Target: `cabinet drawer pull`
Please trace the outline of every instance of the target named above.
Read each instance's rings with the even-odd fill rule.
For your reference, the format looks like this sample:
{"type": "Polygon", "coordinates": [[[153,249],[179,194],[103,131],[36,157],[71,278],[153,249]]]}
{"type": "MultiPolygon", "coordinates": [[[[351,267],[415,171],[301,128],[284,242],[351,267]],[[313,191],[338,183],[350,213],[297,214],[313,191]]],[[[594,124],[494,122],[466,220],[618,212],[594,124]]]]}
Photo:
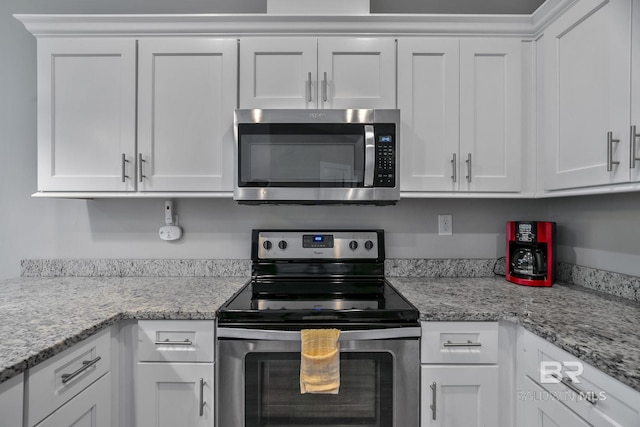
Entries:
{"type": "Polygon", "coordinates": [[[586,392],[577,387],[569,377],[561,377],[556,374],[551,374],[564,385],[572,391],[582,397],[588,402],[593,405],[596,405],[598,401],[598,398],[595,392],[586,392]]]}
{"type": "Polygon", "coordinates": [[[129,177],[126,173],[126,163],[129,163],[129,160],[126,159],[126,157],[125,153],[122,153],[121,158],[121,181],[124,183],[126,179],[130,178],[129,177]]]}
{"type": "Polygon", "coordinates": [[[96,364],[97,362],[101,360],[101,359],[100,355],[94,359],[90,361],[83,361],[82,364],[84,365],[74,372],[70,374],[62,374],[61,376],[63,385],[72,380],[85,371],[96,364]]]}
{"type": "Polygon", "coordinates": [[[192,346],[193,342],[187,338],[183,341],[170,341],[168,338],[163,341],[157,341],[156,340],[155,345],[163,345],[182,346],[192,346]]]}
{"type": "Polygon", "coordinates": [[[467,174],[466,178],[469,183],[473,182],[472,181],[472,154],[470,153],[469,152],[467,160],[465,161],[467,165],[467,174]]]}
{"type": "Polygon", "coordinates": [[[199,412],[199,416],[203,417],[204,413],[204,408],[206,404],[206,401],[204,401],[204,387],[206,383],[203,378],[200,378],[200,395],[199,412]]]}
{"type": "Polygon", "coordinates": [[[640,161],[640,157],[637,156],[637,151],[636,147],[638,138],[640,138],[640,133],[638,133],[636,125],[631,126],[630,141],[630,168],[635,168],[636,162],[640,161]]]}
{"type": "Polygon", "coordinates": [[[451,176],[453,183],[456,183],[457,181],[457,157],[456,153],[453,153],[453,157],[451,161],[452,165],[452,176],[451,176]]]}
{"type": "Polygon", "coordinates": [[[613,165],[618,165],[621,163],[618,161],[614,161],[613,158],[613,142],[618,143],[621,141],[618,139],[613,139],[613,131],[612,133],[611,131],[607,133],[607,171],[612,171],[613,169],[613,165]]]}
{"type": "Polygon", "coordinates": [[[452,342],[448,340],[447,342],[443,343],[444,348],[445,347],[480,347],[483,345],[479,342],[473,342],[469,340],[466,342],[452,342]]]}
{"type": "Polygon", "coordinates": [[[313,99],[312,98],[312,73],[310,72],[308,73],[307,86],[308,91],[307,100],[310,104],[311,103],[313,99]]]}
{"type": "Polygon", "coordinates": [[[436,394],[437,386],[436,382],[433,382],[430,386],[430,387],[432,391],[432,403],[430,406],[432,413],[432,420],[436,421],[436,404],[437,400],[436,394]]]}
{"type": "Polygon", "coordinates": [[[323,102],[327,102],[328,98],[328,89],[327,72],[324,72],[323,76],[322,85],[322,100],[323,102]]]}

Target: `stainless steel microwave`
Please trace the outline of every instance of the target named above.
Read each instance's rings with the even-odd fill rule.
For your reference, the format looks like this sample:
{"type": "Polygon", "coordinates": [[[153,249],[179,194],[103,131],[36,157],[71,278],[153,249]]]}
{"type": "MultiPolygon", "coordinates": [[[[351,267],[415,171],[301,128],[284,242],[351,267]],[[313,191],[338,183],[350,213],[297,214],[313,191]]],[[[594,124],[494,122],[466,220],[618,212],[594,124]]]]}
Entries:
{"type": "Polygon", "coordinates": [[[243,204],[363,204],[386,205],[395,204],[399,199],[399,139],[400,117],[399,110],[368,109],[317,110],[240,109],[235,111],[234,120],[235,144],[235,176],[234,199],[243,204]]]}

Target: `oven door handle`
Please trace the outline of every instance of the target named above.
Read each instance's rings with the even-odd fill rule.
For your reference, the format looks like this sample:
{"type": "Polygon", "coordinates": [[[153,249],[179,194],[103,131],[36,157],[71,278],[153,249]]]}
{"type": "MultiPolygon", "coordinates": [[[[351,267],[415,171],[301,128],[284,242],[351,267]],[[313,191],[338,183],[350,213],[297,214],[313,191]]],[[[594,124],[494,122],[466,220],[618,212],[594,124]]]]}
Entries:
{"type": "MultiPolygon", "coordinates": [[[[218,327],[217,330],[217,338],[224,338],[261,340],[282,341],[300,341],[300,331],[285,331],[218,327]]],[[[421,333],[420,327],[403,327],[401,328],[375,329],[369,330],[353,330],[341,331],[339,341],[356,341],[386,339],[407,338],[415,338],[420,337],[421,333]]]]}
{"type": "Polygon", "coordinates": [[[375,162],[375,134],[373,125],[364,125],[365,147],[365,155],[364,178],[364,187],[373,187],[374,180],[375,162]]]}

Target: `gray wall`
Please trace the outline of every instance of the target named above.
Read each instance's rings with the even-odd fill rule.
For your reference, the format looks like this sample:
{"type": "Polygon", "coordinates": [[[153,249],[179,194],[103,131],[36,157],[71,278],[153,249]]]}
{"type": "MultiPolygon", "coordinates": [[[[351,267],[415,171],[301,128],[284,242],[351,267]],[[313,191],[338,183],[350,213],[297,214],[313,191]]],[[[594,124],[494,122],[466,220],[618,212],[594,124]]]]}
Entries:
{"type": "Polygon", "coordinates": [[[249,258],[248,241],[250,229],[256,227],[372,227],[385,229],[388,234],[388,257],[457,257],[490,258],[504,255],[504,222],[511,219],[556,219],[562,222],[561,246],[566,260],[581,263],[587,262],[616,271],[638,273],[638,252],[632,238],[633,213],[638,212],[640,197],[635,195],[555,200],[404,200],[396,207],[239,207],[229,200],[177,200],[177,211],[186,234],[181,241],[169,243],[158,240],[157,231],[163,223],[163,200],[74,200],[34,199],[29,196],[36,191],[36,86],[35,40],[11,14],[16,13],[188,13],[211,12],[261,12],[265,9],[263,0],[109,0],[1,0],[0,7],[0,160],[0,279],[19,275],[19,260],[27,258],[249,258]],[[452,213],[454,236],[437,236],[437,213],[452,213]]]}

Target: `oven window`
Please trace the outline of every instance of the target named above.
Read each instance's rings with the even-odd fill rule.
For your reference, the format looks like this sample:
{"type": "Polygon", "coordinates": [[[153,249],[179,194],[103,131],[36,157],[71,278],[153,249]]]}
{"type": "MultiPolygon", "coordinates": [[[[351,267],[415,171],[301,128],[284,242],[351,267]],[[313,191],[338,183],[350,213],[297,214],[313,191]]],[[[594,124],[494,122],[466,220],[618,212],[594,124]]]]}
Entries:
{"type": "Polygon", "coordinates": [[[362,186],[364,181],[364,125],[348,124],[326,124],[321,126],[305,124],[240,124],[238,128],[239,136],[239,186],[302,187],[353,187],[362,186]]]}
{"type": "Polygon", "coordinates": [[[245,361],[245,403],[246,427],[323,426],[348,426],[391,427],[393,420],[393,355],[384,352],[358,353],[344,352],[340,354],[340,369],[341,383],[338,395],[312,394],[301,394],[299,378],[300,366],[300,353],[263,353],[257,352],[247,354],[245,361]]]}

